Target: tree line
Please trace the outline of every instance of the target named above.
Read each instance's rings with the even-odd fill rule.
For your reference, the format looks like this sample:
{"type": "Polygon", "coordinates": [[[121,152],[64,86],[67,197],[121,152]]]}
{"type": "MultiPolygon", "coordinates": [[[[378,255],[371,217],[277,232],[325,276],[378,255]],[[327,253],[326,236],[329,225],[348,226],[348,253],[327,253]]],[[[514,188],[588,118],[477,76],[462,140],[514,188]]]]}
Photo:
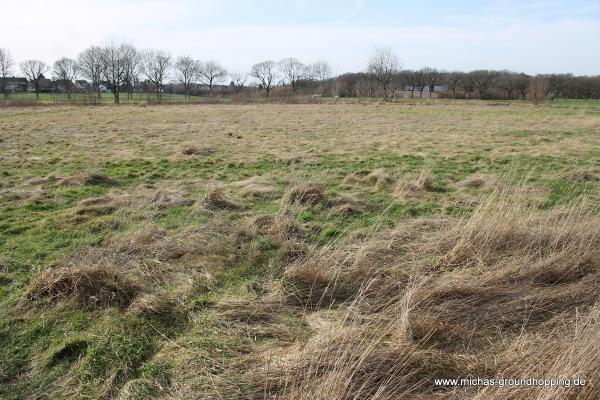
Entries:
{"type": "MultiPolygon", "coordinates": [[[[167,52],[159,50],[139,50],[129,43],[111,43],[101,46],[91,46],[80,53],[76,59],[60,58],[51,67],[42,61],[34,59],[22,61],[18,66],[19,71],[24,75],[39,99],[40,83],[50,71],[55,80],[63,86],[69,98],[75,90],[76,79],[83,78],[91,85],[89,91],[100,97],[102,88],[108,89],[114,97],[114,102],[119,103],[123,93],[130,98],[136,89],[149,87],[159,100],[167,82],[174,83],[181,86],[185,95],[189,97],[195,84],[207,85],[210,93],[215,85],[221,84],[228,79],[235,92],[246,86],[249,76],[258,82],[258,87],[270,95],[273,88],[280,85],[289,84],[294,92],[298,91],[300,81],[327,80],[331,75],[331,68],[326,61],[319,61],[313,64],[305,64],[294,58],[287,58],[277,62],[269,60],[254,64],[249,72],[229,71],[221,64],[215,60],[201,61],[188,56],[173,57],[167,52]]],[[[6,81],[15,67],[13,59],[7,50],[0,49],[0,74],[4,96],[8,96],[6,81]]]]}
{"type": "Polygon", "coordinates": [[[381,95],[387,99],[401,92],[410,92],[410,97],[423,97],[425,92],[430,98],[436,90],[436,85],[443,85],[443,96],[451,98],[505,99],[509,100],[528,99],[537,102],[547,99],[600,99],[600,76],[575,76],[571,74],[541,74],[533,76],[506,70],[477,70],[469,72],[448,72],[426,67],[416,70],[402,69],[402,65],[397,55],[389,49],[380,48],[375,50],[369,61],[367,73],[349,73],[336,78],[337,91],[343,96],[370,97],[381,95]]]}
{"type": "MultiPolygon", "coordinates": [[[[417,70],[403,69],[398,55],[388,48],[377,48],[369,59],[366,72],[344,74],[334,77],[329,62],[304,63],[292,57],[278,61],[268,60],[253,65],[248,72],[229,71],[216,60],[201,61],[188,56],[173,57],[167,52],[159,50],[139,50],[130,43],[112,43],[100,46],[92,46],[84,50],[74,59],[63,57],[50,66],[42,61],[33,59],[21,62],[17,67],[39,98],[41,82],[50,71],[69,97],[76,91],[75,82],[83,77],[89,85],[88,93],[100,96],[103,90],[111,92],[115,103],[119,103],[122,95],[131,98],[136,91],[153,92],[159,100],[167,85],[176,85],[186,97],[190,97],[196,84],[206,85],[210,94],[214,87],[227,82],[235,94],[248,87],[250,77],[254,80],[252,86],[270,96],[275,88],[288,90],[292,94],[318,91],[319,95],[346,97],[382,97],[386,99],[398,97],[435,97],[520,100],[527,99],[537,102],[547,99],[573,98],[586,100],[600,98],[600,76],[575,76],[571,74],[553,74],[532,76],[511,71],[479,70],[468,72],[448,72],[426,67],[417,70]]],[[[14,71],[16,66],[10,52],[0,47],[0,80],[4,97],[8,96],[7,79],[14,71]]]]}

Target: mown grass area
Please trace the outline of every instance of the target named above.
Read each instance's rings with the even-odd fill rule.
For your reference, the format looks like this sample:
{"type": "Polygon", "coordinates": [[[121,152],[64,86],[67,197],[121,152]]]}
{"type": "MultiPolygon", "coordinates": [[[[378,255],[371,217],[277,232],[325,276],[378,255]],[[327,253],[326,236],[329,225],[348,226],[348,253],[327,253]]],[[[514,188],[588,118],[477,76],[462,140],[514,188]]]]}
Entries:
{"type": "MultiPolygon", "coordinates": [[[[48,396],[53,399],[149,398],[172,399],[331,399],[370,398],[379,390],[382,398],[528,398],[566,394],[555,389],[462,389],[433,387],[430,380],[440,377],[527,374],[597,378],[600,349],[593,344],[597,315],[598,219],[600,176],[600,115],[586,102],[536,106],[520,103],[416,101],[392,104],[262,105],[180,105],[101,107],[29,107],[0,109],[0,397],[8,400],[48,396]],[[580,343],[587,356],[565,357],[578,353],[567,344],[580,343]],[[543,364],[531,362],[543,356],[554,361],[543,364]]],[[[567,394],[593,399],[599,387],[592,384],[567,394]]]]}

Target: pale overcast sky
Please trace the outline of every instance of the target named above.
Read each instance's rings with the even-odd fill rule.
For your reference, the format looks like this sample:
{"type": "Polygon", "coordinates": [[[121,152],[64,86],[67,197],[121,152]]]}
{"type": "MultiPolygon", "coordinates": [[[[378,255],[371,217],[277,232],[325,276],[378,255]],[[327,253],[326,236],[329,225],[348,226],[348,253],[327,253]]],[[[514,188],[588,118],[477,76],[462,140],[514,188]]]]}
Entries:
{"type": "Polygon", "coordinates": [[[578,74],[600,74],[600,1],[580,0],[459,0],[453,1],[431,0],[247,0],[38,0],[18,1],[2,0],[0,28],[0,46],[10,50],[17,62],[30,58],[38,58],[50,63],[60,56],[74,57],[85,47],[115,39],[129,41],[141,48],[165,49],[175,56],[186,54],[201,59],[216,59],[232,70],[246,71],[256,62],[293,56],[306,62],[328,59],[336,73],[364,70],[370,53],[377,46],[391,47],[399,54],[406,68],[429,66],[447,70],[508,69],[530,73],[571,72],[578,74]]]}

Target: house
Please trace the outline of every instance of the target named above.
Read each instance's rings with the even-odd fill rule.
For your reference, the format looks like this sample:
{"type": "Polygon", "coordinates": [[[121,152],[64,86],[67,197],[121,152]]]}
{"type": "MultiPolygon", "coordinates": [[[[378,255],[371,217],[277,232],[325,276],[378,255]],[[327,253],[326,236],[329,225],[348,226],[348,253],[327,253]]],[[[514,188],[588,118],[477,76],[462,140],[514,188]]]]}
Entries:
{"type": "Polygon", "coordinates": [[[90,90],[91,86],[89,82],[85,80],[76,80],[75,84],[74,86],[76,91],[80,91],[85,92],[90,90]]]}
{"type": "Polygon", "coordinates": [[[51,80],[44,77],[44,75],[40,75],[39,84],[39,91],[42,92],[51,92],[52,88],[52,82],[51,80]]]}
{"type": "Polygon", "coordinates": [[[444,84],[438,84],[434,85],[428,85],[422,86],[416,85],[412,86],[407,84],[404,90],[409,91],[420,91],[422,87],[424,92],[442,93],[446,93],[448,90],[448,85],[444,84]]]}
{"type": "MultiPolygon", "coordinates": [[[[27,92],[28,82],[26,78],[19,78],[14,76],[12,77],[6,77],[6,91],[10,93],[27,92]]],[[[2,81],[0,78],[0,86],[2,85],[2,81]]]]}
{"type": "Polygon", "coordinates": [[[52,82],[52,91],[58,93],[64,93],[69,91],[73,86],[73,85],[72,81],[68,80],[61,79],[57,79],[52,82]]]}

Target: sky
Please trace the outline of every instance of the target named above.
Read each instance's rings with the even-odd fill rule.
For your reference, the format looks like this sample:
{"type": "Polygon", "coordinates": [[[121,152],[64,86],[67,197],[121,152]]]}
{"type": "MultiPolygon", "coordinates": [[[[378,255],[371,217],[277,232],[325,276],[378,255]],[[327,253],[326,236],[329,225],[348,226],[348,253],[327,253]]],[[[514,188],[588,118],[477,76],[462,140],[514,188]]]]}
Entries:
{"type": "Polygon", "coordinates": [[[377,47],[389,47],[397,53],[405,68],[432,67],[445,70],[506,69],[533,74],[551,72],[600,75],[600,0],[412,0],[169,0],[30,0],[26,2],[2,0],[0,27],[0,47],[10,50],[16,62],[34,58],[50,63],[63,56],[74,58],[85,47],[110,41],[128,41],[143,49],[148,48],[165,50],[174,56],[187,55],[203,60],[215,59],[233,71],[248,71],[253,64],[268,59],[277,60],[292,56],[308,63],[323,59],[330,63],[335,73],[365,71],[370,54],[377,47]]]}

